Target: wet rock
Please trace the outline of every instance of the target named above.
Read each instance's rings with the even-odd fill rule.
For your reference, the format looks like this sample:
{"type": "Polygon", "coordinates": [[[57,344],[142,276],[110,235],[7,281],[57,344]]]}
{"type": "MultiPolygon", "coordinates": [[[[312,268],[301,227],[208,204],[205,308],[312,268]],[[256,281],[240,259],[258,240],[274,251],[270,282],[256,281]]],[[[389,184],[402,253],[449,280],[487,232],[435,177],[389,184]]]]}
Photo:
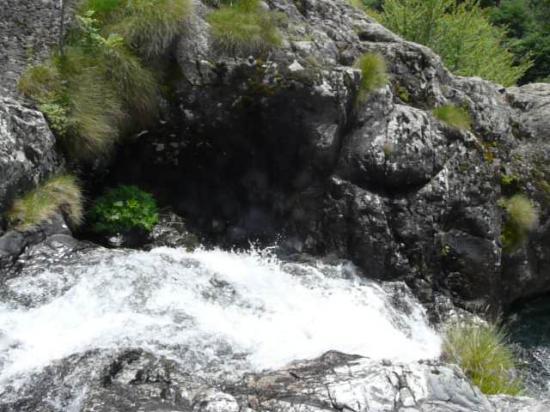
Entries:
{"type": "Polygon", "coordinates": [[[162,212],[159,217],[159,221],[152,231],[149,235],[150,243],[146,246],[147,248],[160,247],[183,247],[189,250],[193,250],[200,245],[199,239],[192,233],[188,231],[185,221],[179,216],[172,212],[162,212]]]}
{"type": "Polygon", "coordinates": [[[18,393],[19,399],[11,403],[4,402],[0,407],[23,412],[48,412],[71,407],[81,411],[116,412],[141,410],[154,411],[209,412],[266,411],[289,412],[341,411],[345,410],[378,412],[407,411],[487,412],[508,411],[545,411],[550,403],[525,397],[487,396],[471,385],[457,367],[436,362],[422,362],[407,364],[374,361],[356,356],[330,351],[318,359],[294,363],[280,370],[255,374],[248,374],[237,380],[217,383],[198,382],[185,370],[185,366],[141,350],[128,350],[112,354],[99,351],[90,352],[65,358],[36,377],[24,393],[18,393]],[[70,390],[85,382],[85,390],[79,392],[70,390]],[[49,399],[52,403],[44,403],[43,399],[49,399]]]}
{"type": "MultiPolygon", "coordinates": [[[[48,265],[49,259],[56,255],[56,251],[49,250],[54,253],[49,257],[49,252],[44,253],[38,252],[46,255],[46,261],[39,259],[35,253],[38,250],[48,250],[52,242],[60,241],[62,244],[66,243],[72,247],[79,243],[72,236],[71,232],[62,215],[58,213],[49,220],[37,226],[24,231],[14,230],[9,230],[0,237],[0,279],[5,279],[16,275],[23,262],[27,267],[29,263],[40,269],[48,265]]],[[[63,256],[62,252],[58,255],[63,256]]]]}

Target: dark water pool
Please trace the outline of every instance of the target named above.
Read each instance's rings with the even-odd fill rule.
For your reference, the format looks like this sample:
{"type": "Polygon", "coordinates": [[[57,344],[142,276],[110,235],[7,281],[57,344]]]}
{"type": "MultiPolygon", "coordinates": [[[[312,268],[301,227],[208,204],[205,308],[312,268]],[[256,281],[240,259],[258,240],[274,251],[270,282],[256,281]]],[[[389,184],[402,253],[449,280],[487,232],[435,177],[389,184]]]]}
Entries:
{"type": "Polygon", "coordinates": [[[550,397],[550,296],[545,296],[524,304],[518,305],[508,317],[508,322],[510,339],[517,349],[520,359],[520,365],[523,373],[525,373],[527,389],[531,394],[544,397],[550,397]]]}

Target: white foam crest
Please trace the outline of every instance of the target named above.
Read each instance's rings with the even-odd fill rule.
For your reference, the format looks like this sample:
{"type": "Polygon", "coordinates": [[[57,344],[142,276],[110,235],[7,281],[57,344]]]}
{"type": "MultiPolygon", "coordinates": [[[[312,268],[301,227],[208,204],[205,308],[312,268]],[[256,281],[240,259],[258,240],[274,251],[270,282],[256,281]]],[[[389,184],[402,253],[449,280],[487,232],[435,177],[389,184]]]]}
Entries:
{"type": "Polygon", "coordinates": [[[41,300],[38,306],[27,308],[13,303],[0,305],[0,382],[42,368],[63,357],[93,349],[142,347],[178,360],[190,347],[209,361],[216,359],[234,366],[235,359],[219,348],[231,347],[230,354],[245,354],[240,361],[249,370],[281,367],[290,361],[316,357],[331,349],[381,359],[404,361],[437,357],[440,349],[440,337],[428,326],[421,305],[407,297],[410,313],[401,313],[392,306],[388,295],[380,286],[355,275],[355,269],[349,264],[335,265],[284,263],[261,252],[238,253],[218,250],[187,252],[177,249],[160,248],[149,252],[131,252],[125,255],[107,256],[101,263],[90,266],[68,267],[62,275],[68,284],[63,289],[54,273],[41,274],[39,284],[24,277],[12,279],[8,284],[10,291],[17,296],[36,296],[48,280],[54,285],[52,295],[41,300]]]}

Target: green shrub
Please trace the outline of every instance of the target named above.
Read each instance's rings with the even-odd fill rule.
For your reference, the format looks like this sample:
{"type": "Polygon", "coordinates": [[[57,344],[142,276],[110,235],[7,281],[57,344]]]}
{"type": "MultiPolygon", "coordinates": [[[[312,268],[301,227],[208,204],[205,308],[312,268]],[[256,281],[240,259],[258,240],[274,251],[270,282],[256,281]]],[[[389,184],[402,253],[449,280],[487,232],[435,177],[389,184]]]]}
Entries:
{"type": "Polygon", "coordinates": [[[466,130],[470,130],[472,121],[469,113],[466,109],[459,107],[451,105],[445,105],[434,109],[432,112],[435,117],[448,125],[458,129],[466,130]]]}
{"type": "Polygon", "coordinates": [[[523,195],[516,195],[501,201],[501,206],[507,211],[507,218],[502,231],[501,239],[505,251],[510,252],[516,249],[524,243],[527,239],[529,232],[535,228],[538,222],[538,213],[531,201],[523,195]]]}
{"type": "Polygon", "coordinates": [[[384,86],[388,83],[389,79],[387,72],[386,63],[382,55],[375,53],[366,53],[359,57],[355,65],[361,72],[361,80],[359,94],[359,99],[364,100],[371,92],[384,86]]]}
{"type": "Polygon", "coordinates": [[[134,186],[122,186],[110,190],[104,195],[97,199],[90,213],[90,218],[95,232],[109,234],[114,234],[136,229],[150,232],[158,222],[158,211],[156,203],[151,194],[145,192],[134,186]]]}
{"type": "Polygon", "coordinates": [[[506,29],[493,26],[477,0],[385,0],[379,21],[391,30],[401,35],[408,40],[423,44],[431,48],[441,56],[446,66],[454,73],[465,76],[478,76],[508,86],[515,84],[531,66],[532,62],[525,59],[517,64],[513,55],[506,47],[506,29]]]}
{"type": "Polygon", "coordinates": [[[227,52],[235,54],[242,53],[254,53],[268,50],[281,44],[281,36],[276,26],[282,21],[282,14],[264,10],[260,5],[259,0],[239,0],[233,4],[223,6],[209,14],[207,19],[211,27],[211,31],[217,45],[222,49],[227,52]]]}
{"type": "Polygon", "coordinates": [[[63,211],[70,224],[77,226],[81,223],[83,214],[83,197],[77,179],[71,175],[62,175],[52,178],[14,202],[7,214],[7,218],[11,226],[21,230],[26,230],[34,227],[50,219],[59,211],[63,211]]]}
{"type": "Polygon", "coordinates": [[[501,394],[518,395],[522,390],[522,382],[516,377],[515,360],[513,353],[506,343],[506,336],[502,329],[494,325],[483,325],[470,323],[457,323],[450,326],[446,332],[443,348],[443,356],[448,361],[458,364],[464,372],[481,391],[486,394],[501,394]]]}

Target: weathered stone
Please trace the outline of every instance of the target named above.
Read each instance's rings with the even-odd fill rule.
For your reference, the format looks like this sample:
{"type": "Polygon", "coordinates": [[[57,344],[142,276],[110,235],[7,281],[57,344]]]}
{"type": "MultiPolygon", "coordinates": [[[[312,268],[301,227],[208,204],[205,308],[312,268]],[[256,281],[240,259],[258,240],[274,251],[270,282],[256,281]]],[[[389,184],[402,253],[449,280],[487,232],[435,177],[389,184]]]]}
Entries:
{"type": "Polygon", "coordinates": [[[10,98],[0,98],[0,215],[8,208],[15,197],[32,188],[51,174],[60,169],[60,159],[55,150],[55,139],[41,113],[24,106],[19,102],[10,98]]]}
{"type": "Polygon", "coordinates": [[[135,410],[197,412],[260,412],[264,411],[291,412],[353,411],[390,412],[420,411],[425,412],[502,412],[545,411],[550,405],[549,401],[538,401],[528,397],[485,396],[469,382],[458,368],[437,362],[422,362],[407,364],[373,361],[368,359],[336,352],[330,352],[315,360],[299,362],[277,371],[246,375],[240,379],[220,385],[197,382],[181,365],[141,350],[128,350],[113,354],[97,351],[69,357],[48,368],[34,380],[33,391],[21,395],[18,401],[3,406],[23,412],[44,412],[54,410],[41,400],[55,398],[62,404],[75,407],[82,411],[115,412],[135,410]],[[85,383],[87,389],[81,393],[71,392],[71,385],[85,383]]]}

